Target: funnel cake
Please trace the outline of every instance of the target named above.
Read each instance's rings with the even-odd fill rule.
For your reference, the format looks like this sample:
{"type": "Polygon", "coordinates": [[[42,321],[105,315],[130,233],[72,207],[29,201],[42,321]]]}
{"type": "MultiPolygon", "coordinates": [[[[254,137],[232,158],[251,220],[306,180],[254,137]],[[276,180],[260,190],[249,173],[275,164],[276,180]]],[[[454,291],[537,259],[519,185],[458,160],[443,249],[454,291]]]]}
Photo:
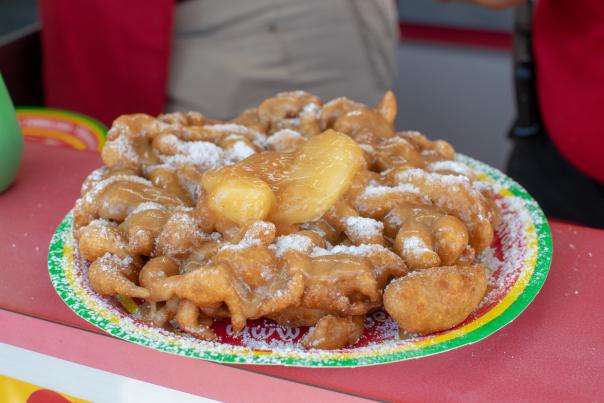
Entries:
{"type": "Polygon", "coordinates": [[[396,98],[389,91],[375,109],[342,97],[323,104],[320,98],[302,91],[279,93],[230,121],[216,121],[194,112],[165,114],[156,118],[142,114],[120,116],[112,125],[102,156],[105,165],[86,178],[74,210],[74,232],[81,256],[89,262],[88,275],[92,288],[101,295],[138,298],[137,318],[153,325],[182,332],[207,341],[217,338],[211,327],[214,319],[230,318],[234,331],[244,329],[247,320],[265,317],[285,326],[312,326],[300,343],[304,348],[337,349],[352,345],[363,335],[363,317],[384,306],[404,331],[425,333],[444,330],[461,323],[478,305],[486,292],[487,274],[474,257],[491,244],[499,216],[490,189],[478,181],[471,169],[455,160],[455,150],[444,140],[431,141],[418,132],[395,132],[396,98]]]}

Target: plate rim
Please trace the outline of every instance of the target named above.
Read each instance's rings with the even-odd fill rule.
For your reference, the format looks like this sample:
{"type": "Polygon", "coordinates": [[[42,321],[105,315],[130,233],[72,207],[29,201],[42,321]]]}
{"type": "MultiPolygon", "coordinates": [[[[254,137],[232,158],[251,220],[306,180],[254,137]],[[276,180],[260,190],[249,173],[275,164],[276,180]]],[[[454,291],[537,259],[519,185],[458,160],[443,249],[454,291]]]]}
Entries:
{"type": "MultiPolygon", "coordinates": [[[[490,178],[523,202],[523,206],[529,214],[534,227],[537,241],[535,262],[528,281],[516,297],[501,313],[485,323],[467,332],[435,344],[430,344],[428,338],[426,345],[418,348],[384,353],[369,350],[370,355],[354,357],[355,351],[333,353],[329,351],[315,356],[297,357],[239,347],[229,352],[212,351],[212,344],[200,340],[200,345],[208,343],[208,347],[201,351],[197,349],[184,349],[167,345],[158,346],[141,336],[132,334],[124,330],[116,331],[116,326],[108,326],[107,319],[91,317],[90,309],[77,297],[65,278],[60,275],[63,271],[62,262],[65,257],[64,235],[72,229],[72,210],[61,221],[52,237],[48,254],[48,271],[53,287],[63,302],[78,316],[102,330],[118,338],[161,351],[188,357],[223,363],[267,365],[276,365],[317,368],[324,367],[336,368],[370,366],[391,363],[428,356],[452,350],[478,342],[493,334],[516,319],[530,304],[542,288],[549,273],[553,252],[551,231],[547,219],[538,204],[523,187],[497,169],[467,156],[457,153],[457,159],[490,178]],[[337,354],[346,358],[329,358],[337,354]]],[[[505,294],[504,298],[509,297],[511,289],[505,294]]],[[[491,309],[499,306],[501,301],[491,309]]],[[[518,284],[520,277],[513,285],[518,284]]],[[[235,347],[230,345],[220,344],[224,346],[235,347]]]]}

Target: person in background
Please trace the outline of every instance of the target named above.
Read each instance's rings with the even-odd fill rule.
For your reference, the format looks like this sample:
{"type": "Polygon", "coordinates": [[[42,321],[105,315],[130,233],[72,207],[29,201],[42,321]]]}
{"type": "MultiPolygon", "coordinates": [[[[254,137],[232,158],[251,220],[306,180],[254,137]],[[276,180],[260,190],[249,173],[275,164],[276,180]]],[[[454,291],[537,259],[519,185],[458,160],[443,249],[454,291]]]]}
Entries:
{"type": "Polygon", "coordinates": [[[376,105],[386,91],[392,88],[395,71],[395,51],[398,40],[398,16],[395,2],[391,0],[303,0],[188,0],[177,5],[174,18],[175,28],[172,51],[168,92],[168,110],[198,110],[217,118],[228,118],[268,97],[285,90],[300,89],[313,93],[325,100],[343,96],[371,105],[376,105]]]}
{"type": "Polygon", "coordinates": [[[229,118],[279,91],[300,89],[315,93],[324,99],[346,96],[367,104],[377,104],[384,93],[392,87],[395,73],[395,50],[398,39],[397,10],[394,0],[184,0],[130,1],[112,0],[82,1],[66,0],[41,0],[46,105],[79,111],[108,123],[121,114],[140,112],[156,114],[166,111],[195,110],[219,119],[229,118]]]}
{"type": "MultiPolygon", "coordinates": [[[[538,201],[547,215],[599,228],[604,228],[604,125],[601,120],[604,109],[604,0],[539,0],[536,5],[532,28],[536,83],[537,101],[543,125],[537,125],[537,130],[513,133],[514,147],[508,163],[507,173],[526,188],[538,201]]],[[[472,3],[495,9],[501,9],[514,6],[528,7],[525,0],[465,0],[472,3]]]]}

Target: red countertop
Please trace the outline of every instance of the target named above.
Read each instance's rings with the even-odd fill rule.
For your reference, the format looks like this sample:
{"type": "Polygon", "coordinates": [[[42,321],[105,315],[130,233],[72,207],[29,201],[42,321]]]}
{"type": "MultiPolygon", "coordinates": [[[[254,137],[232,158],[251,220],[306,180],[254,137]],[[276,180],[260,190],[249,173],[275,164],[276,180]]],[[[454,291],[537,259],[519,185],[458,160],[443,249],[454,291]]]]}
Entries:
{"type": "MultiPolygon", "coordinates": [[[[392,364],[353,369],[320,369],[250,366],[244,369],[381,400],[416,401],[482,401],[489,400],[524,401],[595,401],[604,395],[604,316],[600,311],[604,286],[604,231],[551,222],[555,253],[550,273],[540,294],[520,317],[497,333],[478,343],[434,356],[392,364]]],[[[101,164],[98,154],[27,143],[21,172],[15,184],[0,197],[0,308],[79,328],[96,329],[72,313],[54,292],[47,273],[46,256],[51,236],[78,196],[80,185],[88,173],[101,164]]],[[[187,367],[190,358],[176,357],[187,367]]],[[[194,375],[187,375],[194,382],[194,375]]]]}

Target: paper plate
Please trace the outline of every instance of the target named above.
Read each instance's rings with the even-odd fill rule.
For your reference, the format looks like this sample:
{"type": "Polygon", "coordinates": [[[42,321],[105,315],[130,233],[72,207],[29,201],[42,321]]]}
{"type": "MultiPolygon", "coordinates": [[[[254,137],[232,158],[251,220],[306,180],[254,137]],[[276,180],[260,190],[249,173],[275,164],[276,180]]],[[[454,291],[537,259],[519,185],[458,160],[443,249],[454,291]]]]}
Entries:
{"type": "Polygon", "coordinates": [[[333,351],[321,350],[305,350],[298,344],[308,328],[287,328],[263,319],[248,322],[248,326],[240,333],[234,334],[228,320],[216,321],[213,326],[219,341],[211,342],[201,341],[189,336],[151,327],[132,318],[128,312],[137,308],[135,301],[98,296],[90,287],[87,278],[87,265],[78,255],[76,242],[72,234],[72,213],[68,214],[58,227],[52,239],[48,257],[50,278],[59,296],[79,316],[116,337],[162,351],[185,356],[226,363],[326,367],[350,367],[383,364],[440,353],[479,341],[511,322],[529,305],[545,282],[552,256],[552,243],[550,229],[540,207],[523,188],[497,170],[465,156],[458,156],[459,160],[473,168],[482,180],[491,184],[497,192],[496,201],[501,211],[502,221],[496,230],[496,236],[492,246],[481,255],[480,259],[490,270],[490,290],[481,304],[467,320],[453,329],[421,337],[408,336],[401,338],[398,326],[383,310],[366,316],[364,336],[352,347],[333,351]]]}

